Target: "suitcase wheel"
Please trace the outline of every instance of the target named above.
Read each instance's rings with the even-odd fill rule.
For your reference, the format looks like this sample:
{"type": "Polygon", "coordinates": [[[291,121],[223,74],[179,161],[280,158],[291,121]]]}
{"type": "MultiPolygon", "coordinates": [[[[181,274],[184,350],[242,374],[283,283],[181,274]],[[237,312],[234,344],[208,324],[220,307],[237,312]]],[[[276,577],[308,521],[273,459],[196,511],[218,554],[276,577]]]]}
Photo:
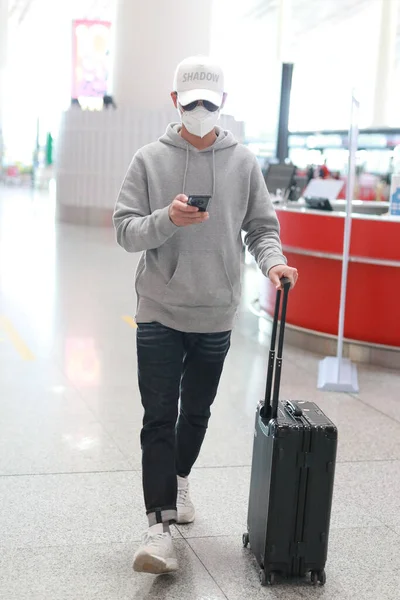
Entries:
{"type": "Polygon", "coordinates": [[[325,570],[320,570],[322,571],[312,571],[311,574],[311,581],[312,585],[316,586],[319,582],[321,585],[325,585],[326,581],[326,575],[325,570]]]}
{"type": "Polygon", "coordinates": [[[245,532],[247,533],[244,533],[242,539],[244,549],[245,548],[247,548],[249,544],[249,533],[245,532]]]}
{"type": "Polygon", "coordinates": [[[319,572],[319,581],[321,585],[325,585],[326,581],[326,574],[325,570],[323,570],[319,572]]]}
{"type": "Polygon", "coordinates": [[[273,585],[275,584],[276,580],[276,576],[275,572],[271,572],[267,575],[264,569],[260,569],[259,575],[261,584],[262,586],[273,585]]]}

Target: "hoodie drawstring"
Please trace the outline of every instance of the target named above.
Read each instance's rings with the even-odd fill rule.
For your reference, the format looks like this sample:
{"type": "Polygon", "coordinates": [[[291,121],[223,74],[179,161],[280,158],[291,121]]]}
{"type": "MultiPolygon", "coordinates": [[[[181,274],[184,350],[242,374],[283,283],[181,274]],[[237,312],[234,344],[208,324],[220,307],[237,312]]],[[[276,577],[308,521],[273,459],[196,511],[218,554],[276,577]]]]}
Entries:
{"type": "Polygon", "coordinates": [[[188,170],[189,160],[189,145],[187,145],[186,150],[186,164],[183,182],[183,192],[181,193],[185,194],[186,183],[188,170]]]}
{"type": "Polygon", "coordinates": [[[212,152],[213,156],[213,183],[212,198],[213,198],[215,194],[216,184],[216,174],[215,155],[215,150],[214,148],[212,152]]]}
{"type": "MultiPolygon", "coordinates": [[[[214,197],[216,188],[216,172],[215,149],[213,149],[212,154],[212,172],[213,170],[212,177],[213,184],[212,193],[212,198],[214,197]]],[[[185,191],[188,171],[189,161],[189,145],[187,145],[186,150],[186,163],[183,182],[183,192],[181,193],[185,194],[185,191]]]]}

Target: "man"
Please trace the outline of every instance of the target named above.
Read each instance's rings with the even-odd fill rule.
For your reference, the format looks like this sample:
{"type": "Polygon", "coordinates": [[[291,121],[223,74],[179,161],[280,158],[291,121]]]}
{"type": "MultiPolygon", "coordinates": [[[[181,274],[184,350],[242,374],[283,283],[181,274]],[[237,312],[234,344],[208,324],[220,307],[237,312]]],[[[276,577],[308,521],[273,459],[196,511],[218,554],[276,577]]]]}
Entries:
{"type": "Polygon", "coordinates": [[[232,134],[216,126],[225,99],[223,71],[207,57],[193,57],[181,62],[176,71],[172,99],[179,113],[181,123],[170,124],[163,138],[138,150],[130,166],[116,205],[114,220],[118,243],[129,252],[143,251],[136,274],[138,378],[144,412],[143,428],[141,434],[144,495],[149,527],[134,560],[134,570],[158,574],[175,571],[178,567],[170,532],[171,523],[191,523],[195,517],[195,510],[189,494],[188,476],[197,458],[206,432],[211,406],[215,398],[225,358],[229,349],[232,326],[240,297],[241,231],[246,231],[246,243],[264,273],[279,288],[282,276],[289,277],[293,286],[297,278],[297,270],[286,266],[279,238],[279,225],[255,156],[245,147],[237,143],[232,134]],[[187,204],[189,195],[211,195],[207,213],[187,204]]]}
{"type": "Polygon", "coordinates": [[[320,166],[319,170],[319,174],[320,178],[325,179],[329,178],[330,176],[330,172],[327,166],[327,159],[325,159],[323,164],[320,166]]]}

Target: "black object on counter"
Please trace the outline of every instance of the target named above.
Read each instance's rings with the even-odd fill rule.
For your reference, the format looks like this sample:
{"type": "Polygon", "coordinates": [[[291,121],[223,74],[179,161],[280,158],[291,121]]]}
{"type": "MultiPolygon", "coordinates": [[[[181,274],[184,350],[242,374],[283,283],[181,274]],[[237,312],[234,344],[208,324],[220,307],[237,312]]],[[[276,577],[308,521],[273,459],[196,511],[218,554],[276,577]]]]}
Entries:
{"type": "Polygon", "coordinates": [[[311,197],[305,197],[305,201],[307,205],[310,209],[325,211],[332,212],[333,208],[330,202],[327,198],[311,197]]]}

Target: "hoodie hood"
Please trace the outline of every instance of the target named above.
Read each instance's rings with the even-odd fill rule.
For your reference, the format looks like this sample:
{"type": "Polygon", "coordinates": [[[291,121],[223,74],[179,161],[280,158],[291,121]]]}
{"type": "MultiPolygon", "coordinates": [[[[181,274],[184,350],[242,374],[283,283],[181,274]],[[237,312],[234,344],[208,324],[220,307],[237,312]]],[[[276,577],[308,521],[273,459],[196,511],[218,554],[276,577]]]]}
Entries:
{"type": "Polygon", "coordinates": [[[190,152],[201,153],[212,153],[212,177],[213,181],[212,192],[212,196],[215,196],[216,186],[216,177],[215,156],[215,152],[236,146],[238,143],[231,132],[216,126],[217,137],[216,141],[210,146],[204,149],[200,150],[197,149],[182,138],[179,132],[182,126],[181,123],[173,123],[168,125],[166,132],[159,140],[162,143],[184,150],[186,153],[186,163],[182,187],[183,193],[184,195],[186,192],[186,184],[190,158],[190,152]]]}
{"type": "Polygon", "coordinates": [[[179,132],[180,132],[182,126],[181,123],[173,123],[168,125],[167,129],[164,135],[159,138],[160,142],[185,150],[191,150],[195,152],[209,152],[222,150],[234,146],[238,144],[232,133],[219,127],[216,127],[217,137],[216,141],[210,146],[202,150],[197,149],[182,138],[179,132]]]}

